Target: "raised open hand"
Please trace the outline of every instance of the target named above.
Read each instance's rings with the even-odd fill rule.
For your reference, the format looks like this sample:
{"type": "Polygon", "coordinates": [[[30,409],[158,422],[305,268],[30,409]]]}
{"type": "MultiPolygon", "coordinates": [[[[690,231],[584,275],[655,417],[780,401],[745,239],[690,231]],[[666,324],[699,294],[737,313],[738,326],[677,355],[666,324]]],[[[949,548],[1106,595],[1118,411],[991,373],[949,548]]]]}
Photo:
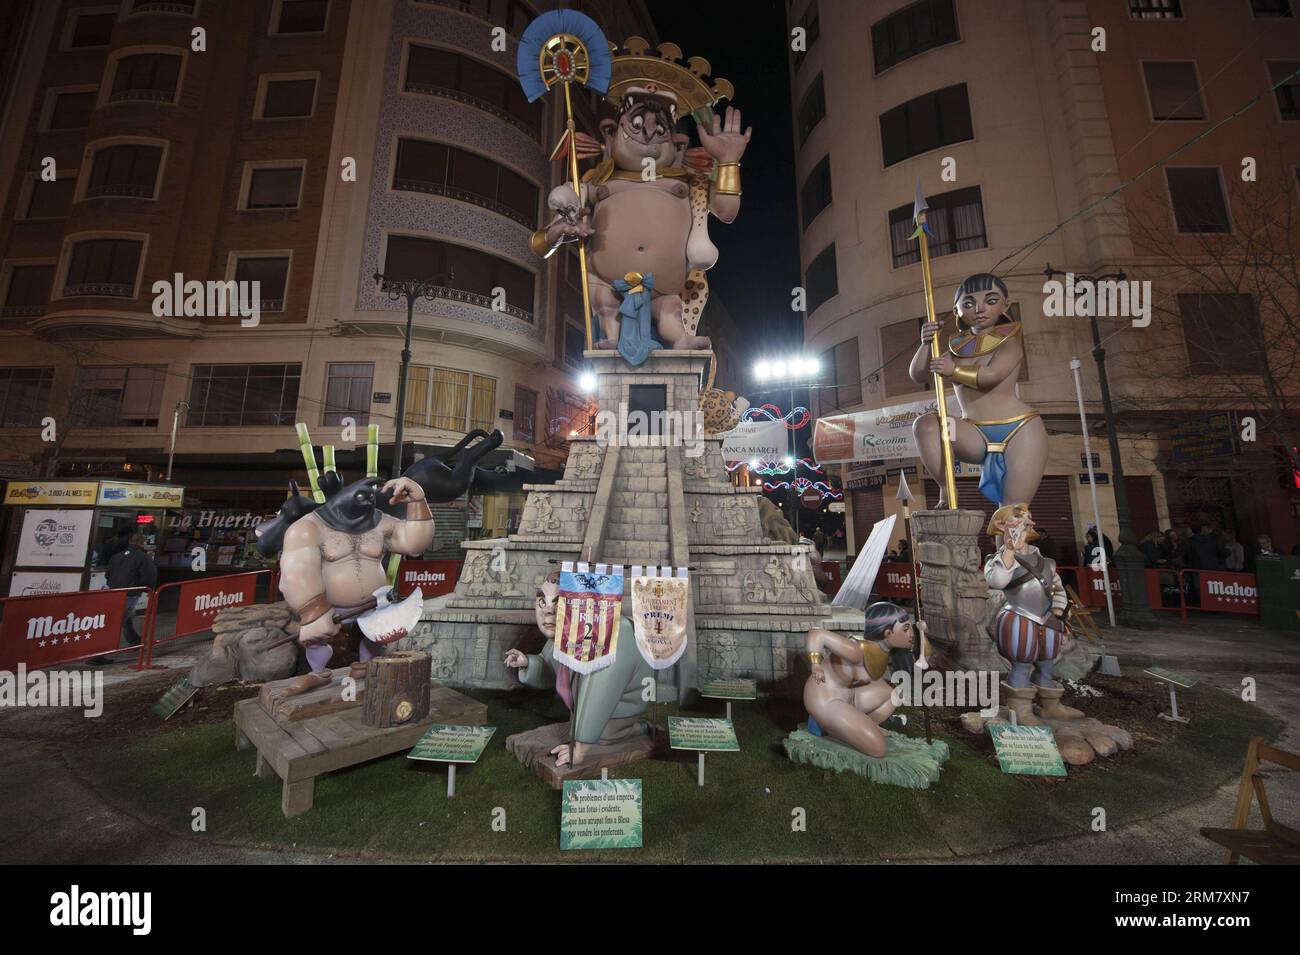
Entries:
{"type": "Polygon", "coordinates": [[[725,109],[725,118],[714,113],[711,130],[706,129],[702,123],[698,130],[702,147],[719,163],[737,162],[743,155],[750,140],[752,127],[741,132],[741,114],[739,110],[729,106],[725,109]]]}

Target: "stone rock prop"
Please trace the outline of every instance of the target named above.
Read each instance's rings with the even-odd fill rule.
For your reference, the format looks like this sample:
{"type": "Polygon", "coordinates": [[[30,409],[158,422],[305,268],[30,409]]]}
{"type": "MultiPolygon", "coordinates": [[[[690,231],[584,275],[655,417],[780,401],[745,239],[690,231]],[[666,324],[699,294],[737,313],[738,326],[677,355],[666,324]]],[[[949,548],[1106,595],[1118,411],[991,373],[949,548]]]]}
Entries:
{"type": "Polygon", "coordinates": [[[792,761],[838,772],[852,772],[870,781],[913,789],[926,789],[939,779],[942,768],[949,756],[949,747],[945,741],[937,739],[928,744],[922,739],[891,733],[887,738],[887,751],[884,757],[871,757],[828,737],[812,735],[803,723],[782,741],[786,754],[792,761]]]}
{"type": "Polygon", "coordinates": [[[920,579],[923,618],[928,625],[927,636],[957,668],[1005,672],[1009,669],[998,654],[985,624],[991,617],[988,585],[982,573],[978,536],[984,526],[984,516],[980,511],[943,509],[916,511],[912,519],[917,558],[921,564],[920,579]]]}
{"type": "MultiPolygon", "coordinates": [[[[1086,765],[1099,756],[1106,757],[1132,748],[1133,743],[1131,734],[1125,730],[1090,717],[1070,720],[1063,720],[1041,717],[1042,723],[1052,730],[1063,760],[1068,765],[1086,765]]],[[[985,717],[977,712],[963,714],[961,720],[963,727],[972,734],[981,734],[993,722],[1010,722],[1009,711],[1003,706],[996,717],[985,717]]]]}
{"type": "Polygon", "coordinates": [[[760,525],[765,536],[772,540],[789,544],[797,544],[800,538],[778,506],[766,497],[759,497],[758,501],[760,525]]]}
{"type": "Polygon", "coordinates": [[[298,626],[285,602],[222,609],[216,616],[212,628],[214,639],[209,655],[199,660],[192,669],[189,678],[191,684],[200,687],[232,682],[260,683],[292,676],[299,667],[300,650],[296,641],[273,645],[297,634],[298,626]]]}

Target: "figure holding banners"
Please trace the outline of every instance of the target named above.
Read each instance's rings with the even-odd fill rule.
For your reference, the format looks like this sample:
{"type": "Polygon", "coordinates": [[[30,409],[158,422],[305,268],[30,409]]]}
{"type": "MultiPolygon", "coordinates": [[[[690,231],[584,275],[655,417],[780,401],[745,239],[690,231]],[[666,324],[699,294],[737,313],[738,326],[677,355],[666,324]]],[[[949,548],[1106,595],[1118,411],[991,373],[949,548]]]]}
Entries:
{"type": "Polygon", "coordinates": [[[614,662],[617,644],[624,578],[621,565],[596,564],[593,572],[586,563],[566,562],[562,564],[559,586],[559,601],[556,618],[555,661],[581,674],[588,674],[609,666],[614,662]]]}

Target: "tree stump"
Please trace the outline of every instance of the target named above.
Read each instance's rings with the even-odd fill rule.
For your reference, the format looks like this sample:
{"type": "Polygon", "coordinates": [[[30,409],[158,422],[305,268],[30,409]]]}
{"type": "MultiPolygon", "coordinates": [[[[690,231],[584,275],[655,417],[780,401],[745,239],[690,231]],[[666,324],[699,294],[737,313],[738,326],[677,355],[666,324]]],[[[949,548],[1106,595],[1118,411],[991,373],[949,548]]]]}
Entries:
{"type": "Polygon", "coordinates": [[[365,725],[373,727],[391,727],[419,721],[428,715],[430,709],[431,661],[429,654],[419,651],[396,651],[368,660],[365,682],[365,691],[362,697],[362,714],[365,725]]]}

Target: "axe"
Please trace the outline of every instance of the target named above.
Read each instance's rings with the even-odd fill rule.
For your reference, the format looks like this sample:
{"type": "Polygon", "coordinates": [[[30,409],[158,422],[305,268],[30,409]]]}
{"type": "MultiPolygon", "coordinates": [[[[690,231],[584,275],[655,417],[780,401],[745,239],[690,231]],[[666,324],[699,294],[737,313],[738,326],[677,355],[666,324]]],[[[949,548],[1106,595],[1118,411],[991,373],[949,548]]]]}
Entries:
{"type": "MultiPolygon", "coordinates": [[[[333,620],[337,625],[355,620],[364,635],[369,639],[382,645],[394,642],[406,636],[419,621],[423,608],[423,597],[421,589],[417,588],[402,601],[391,602],[391,592],[386,586],[378,589],[360,604],[343,612],[333,611],[333,620]]],[[[290,635],[267,646],[268,651],[297,640],[297,635],[290,635]]]]}

